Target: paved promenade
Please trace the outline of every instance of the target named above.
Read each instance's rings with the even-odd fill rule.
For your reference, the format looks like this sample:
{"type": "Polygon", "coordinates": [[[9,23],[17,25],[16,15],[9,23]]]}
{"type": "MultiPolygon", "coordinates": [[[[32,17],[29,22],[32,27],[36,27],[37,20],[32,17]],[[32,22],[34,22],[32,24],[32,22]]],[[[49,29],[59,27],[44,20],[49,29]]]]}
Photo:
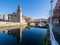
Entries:
{"type": "Polygon", "coordinates": [[[54,24],[53,27],[53,32],[56,40],[60,45],[60,25],[56,24],[54,24]]]}
{"type": "Polygon", "coordinates": [[[0,22],[0,28],[7,27],[9,27],[20,26],[25,24],[21,24],[18,22],[0,22]]]}

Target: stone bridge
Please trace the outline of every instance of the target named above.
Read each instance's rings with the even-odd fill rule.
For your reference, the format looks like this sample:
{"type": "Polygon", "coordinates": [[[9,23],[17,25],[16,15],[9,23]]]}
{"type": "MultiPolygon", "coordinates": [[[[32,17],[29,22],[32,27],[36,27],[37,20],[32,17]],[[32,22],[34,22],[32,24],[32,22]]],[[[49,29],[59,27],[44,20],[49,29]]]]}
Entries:
{"type": "Polygon", "coordinates": [[[46,22],[28,22],[27,24],[31,26],[44,26],[48,23],[46,22]]]}

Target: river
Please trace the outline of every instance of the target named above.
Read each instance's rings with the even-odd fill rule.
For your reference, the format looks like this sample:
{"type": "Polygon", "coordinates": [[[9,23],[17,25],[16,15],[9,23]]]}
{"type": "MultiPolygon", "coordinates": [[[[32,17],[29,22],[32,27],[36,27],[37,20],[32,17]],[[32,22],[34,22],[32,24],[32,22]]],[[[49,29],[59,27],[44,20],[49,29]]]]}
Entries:
{"type": "Polygon", "coordinates": [[[22,45],[45,45],[43,44],[44,42],[43,41],[45,38],[47,34],[47,29],[45,28],[32,27],[20,27],[19,29],[15,29],[8,31],[4,32],[3,30],[3,33],[0,29],[0,45],[20,45],[19,43],[19,39],[20,41],[22,39],[21,44],[22,45]],[[20,34],[21,34],[20,30],[23,30],[22,35],[22,37],[20,40],[20,34]]]}

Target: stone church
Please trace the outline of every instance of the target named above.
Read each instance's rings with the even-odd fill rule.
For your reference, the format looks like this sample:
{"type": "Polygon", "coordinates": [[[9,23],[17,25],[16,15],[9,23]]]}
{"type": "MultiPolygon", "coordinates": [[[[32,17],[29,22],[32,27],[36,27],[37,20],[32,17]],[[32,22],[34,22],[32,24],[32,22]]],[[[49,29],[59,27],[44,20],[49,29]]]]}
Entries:
{"type": "Polygon", "coordinates": [[[22,23],[26,21],[25,20],[23,16],[22,15],[22,9],[20,5],[18,5],[18,7],[17,12],[13,12],[12,14],[4,15],[3,18],[4,21],[14,22],[18,22],[22,23]]]}

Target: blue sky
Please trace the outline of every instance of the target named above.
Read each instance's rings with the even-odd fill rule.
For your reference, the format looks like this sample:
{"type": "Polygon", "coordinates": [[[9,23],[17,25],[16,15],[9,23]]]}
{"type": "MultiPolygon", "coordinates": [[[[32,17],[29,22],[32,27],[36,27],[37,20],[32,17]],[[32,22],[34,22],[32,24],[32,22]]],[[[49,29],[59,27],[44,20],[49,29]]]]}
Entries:
{"type": "MultiPolygon", "coordinates": [[[[50,6],[50,0],[0,0],[0,14],[3,14],[1,15],[5,14],[12,13],[17,11],[18,4],[20,4],[22,8],[23,15],[33,18],[48,18],[49,14],[50,6]]],[[[57,1],[58,0],[54,0],[53,4],[53,8],[54,8],[57,1]]]]}

